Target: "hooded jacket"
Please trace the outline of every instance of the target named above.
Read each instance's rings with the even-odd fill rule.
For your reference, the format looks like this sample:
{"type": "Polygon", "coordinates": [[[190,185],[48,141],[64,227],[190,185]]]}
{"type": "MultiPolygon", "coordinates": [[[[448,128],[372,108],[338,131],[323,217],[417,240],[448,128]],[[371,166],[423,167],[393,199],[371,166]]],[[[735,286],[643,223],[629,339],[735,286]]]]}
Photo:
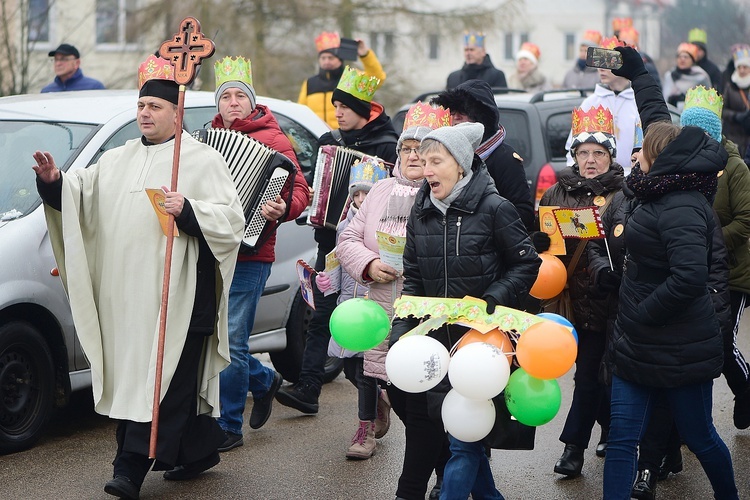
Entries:
{"type": "Polygon", "coordinates": [[[503,71],[494,67],[489,55],[486,54],[481,64],[464,64],[462,68],[449,74],[447,80],[446,89],[450,90],[469,80],[477,79],[485,82],[491,87],[507,87],[506,77],[503,71]]]}
{"type": "MultiPolygon", "coordinates": [[[[534,222],[534,207],[521,156],[503,139],[498,147],[488,156],[484,160],[488,171],[495,184],[498,194],[513,204],[527,230],[531,230],[534,222]]],[[[459,85],[454,89],[442,92],[430,102],[464,114],[483,124],[485,129],[483,143],[494,136],[500,129],[500,114],[491,88],[486,82],[478,80],[470,80],[459,85]]]]}

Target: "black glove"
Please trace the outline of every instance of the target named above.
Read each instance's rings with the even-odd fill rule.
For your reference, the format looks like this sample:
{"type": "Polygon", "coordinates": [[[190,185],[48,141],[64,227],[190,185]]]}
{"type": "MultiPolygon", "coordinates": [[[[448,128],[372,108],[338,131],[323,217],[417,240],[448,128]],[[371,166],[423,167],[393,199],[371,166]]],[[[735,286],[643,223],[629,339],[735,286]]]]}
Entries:
{"type": "Polygon", "coordinates": [[[637,77],[648,73],[643,62],[643,60],[639,52],[632,47],[626,46],[624,47],[615,47],[614,50],[620,52],[622,56],[623,64],[620,68],[612,70],[612,73],[618,76],[624,77],[631,81],[633,81],[637,77]]]}
{"type": "Polygon", "coordinates": [[[744,111],[742,112],[736,112],[732,118],[733,121],[737,123],[741,123],[745,120],[746,120],[748,116],[750,113],[750,111],[744,111]]]}
{"type": "Polygon", "coordinates": [[[603,291],[611,291],[619,289],[621,281],[621,276],[614,271],[606,268],[599,272],[599,288],[603,291]]]}
{"type": "Polygon", "coordinates": [[[486,296],[482,299],[487,303],[486,312],[489,316],[490,315],[494,313],[495,309],[498,304],[496,300],[491,296],[486,296]]]}
{"type": "Polygon", "coordinates": [[[542,231],[535,231],[530,233],[530,237],[535,250],[539,253],[546,251],[550,248],[551,241],[549,235],[542,231]]]}
{"type": "Polygon", "coordinates": [[[685,94],[680,94],[676,95],[672,95],[667,98],[667,102],[672,105],[676,107],[678,102],[684,101],[685,99],[685,94]]]}

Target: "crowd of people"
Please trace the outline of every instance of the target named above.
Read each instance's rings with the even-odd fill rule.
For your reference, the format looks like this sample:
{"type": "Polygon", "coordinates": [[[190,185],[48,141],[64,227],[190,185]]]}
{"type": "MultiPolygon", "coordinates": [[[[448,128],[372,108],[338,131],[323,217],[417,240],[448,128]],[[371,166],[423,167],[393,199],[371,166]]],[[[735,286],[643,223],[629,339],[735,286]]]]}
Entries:
{"type": "MultiPolygon", "coordinates": [[[[151,55],[140,67],[137,121],[142,137],[105,153],[94,166],[68,173],[59,169],[50,153],[36,151],[34,168],[54,249],[83,348],[91,364],[96,411],[118,421],[113,476],[103,488],[111,495],[136,500],[148,470],[164,470],[165,480],[188,480],[217,465],[222,454],[243,445],[244,415],[248,392],[253,396],[248,426],[256,430],[268,422],[274,401],[307,414],[318,414],[326,357],[344,357],[345,375],[357,389],[358,425],[344,456],[357,460],[369,459],[390,427],[391,409],[404,425],[406,442],[401,473],[394,487],[396,499],[503,499],[487,459],[492,441],[465,442],[445,431],[439,411],[451,386],[447,377],[427,393],[411,393],[389,384],[385,361],[388,350],[420,322],[413,318],[394,318],[393,303],[400,295],[484,299],[488,315],[499,305],[536,313],[553,303],[532,301],[529,294],[552,238],[536,216],[521,158],[509,143],[494,97],[495,88],[511,87],[536,92],[552,87],[539,69],[540,47],[525,41],[516,55],[516,71],[507,78],[489,59],[481,32],[464,36],[465,65],[447,77],[446,88],[428,103],[414,103],[399,134],[375,95],[387,76],[372,49],[358,40],[355,54],[342,52],[339,34],[327,31],[316,38],[319,72],[304,81],[298,97],[332,127],[319,144],[349,148],[371,158],[353,164],[346,194],[352,202],[337,228],[315,227],[314,304],[298,382],[284,385],[281,375],[249,354],[247,342],[274,256],[276,226],[299,216],[313,199],[290,142],[267,107],[257,103],[249,60],[230,56],[214,63],[216,109],[211,128],[237,131],[288,157],[294,172],[279,194],[262,205],[261,214],[271,224],[258,248],[241,246],[245,220],[237,191],[219,153],[176,127],[179,88],[166,60],[151,55]],[[154,338],[161,312],[158,293],[147,286],[163,274],[167,241],[143,194],[146,187],[167,185],[178,133],[183,157],[178,192],[163,187],[163,206],[182,235],[171,248],[173,291],[166,339],[158,444],[154,457],[148,451],[154,381],[154,338]],[[361,353],[344,349],[331,338],[330,317],[339,303],[365,295],[383,307],[393,324],[383,343],[361,353]],[[381,258],[378,236],[384,234],[406,239],[398,260],[381,258]],[[341,266],[334,281],[324,271],[333,253],[341,266]],[[138,234],[137,247],[151,252],[135,251],[126,234],[138,234]],[[364,70],[347,64],[356,56],[364,70]]],[[[638,51],[638,33],[627,19],[618,19],[611,38],[589,29],[582,36],[579,59],[565,78],[565,86],[594,89],[572,114],[568,164],[542,198],[541,207],[598,207],[605,234],[604,240],[566,240],[562,259],[568,273],[564,294],[578,341],[572,403],[560,437],[564,452],[551,469],[567,478],[580,475],[595,423],[601,427],[595,453],[604,459],[604,499],[654,498],[658,480],[682,470],[681,442],[697,456],[718,499],[738,498],[731,457],[711,418],[713,380],[723,373],[735,397],[734,426],[750,428],[750,368],[735,342],[750,288],[750,171],[746,165],[750,45],[734,46],[731,66],[724,74],[708,59],[706,31],[694,29],[677,49],[674,69],[660,77],[648,55],[638,51]],[[593,69],[585,65],[589,46],[618,51],[624,63],[618,69],[593,69]],[[672,124],[667,102],[681,110],[681,125],[672,124]]],[[[77,49],[64,43],[53,52],[57,80],[43,91],[81,90],[102,84],[82,76],[77,49]]],[[[450,350],[468,328],[446,324],[428,334],[450,350]]]]}

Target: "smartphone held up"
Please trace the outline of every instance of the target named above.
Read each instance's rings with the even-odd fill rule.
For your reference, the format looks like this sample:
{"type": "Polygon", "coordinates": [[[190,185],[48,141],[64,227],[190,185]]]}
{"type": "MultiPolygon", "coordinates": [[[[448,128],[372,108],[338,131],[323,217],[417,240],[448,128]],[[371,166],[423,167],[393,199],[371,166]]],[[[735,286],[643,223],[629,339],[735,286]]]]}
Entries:
{"type": "Polygon", "coordinates": [[[587,51],[586,66],[598,68],[610,69],[618,69],[623,65],[622,56],[618,51],[606,49],[599,47],[589,47],[587,51]]]}

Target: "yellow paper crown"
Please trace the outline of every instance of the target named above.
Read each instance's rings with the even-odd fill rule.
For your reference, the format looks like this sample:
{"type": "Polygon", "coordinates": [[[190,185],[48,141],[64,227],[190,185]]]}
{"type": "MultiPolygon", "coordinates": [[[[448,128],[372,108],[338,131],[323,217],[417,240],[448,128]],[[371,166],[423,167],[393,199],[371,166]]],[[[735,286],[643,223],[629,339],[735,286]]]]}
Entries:
{"type": "Polygon", "coordinates": [[[616,47],[620,47],[625,46],[623,42],[617,38],[613,36],[614,37],[605,38],[601,40],[600,47],[611,50],[616,47]]]}
{"type": "Polygon", "coordinates": [[[699,43],[707,44],[707,33],[705,30],[698,28],[694,28],[689,31],[688,36],[688,40],[691,44],[696,42],[699,43]]]}
{"type": "Polygon", "coordinates": [[[464,47],[478,47],[483,48],[485,44],[485,37],[484,33],[480,32],[465,32],[464,37],[464,47]]]}
{"type": "Polygon", "coordinates": [[[450,126],[452,122],[451,119],[450,110],[446,109],[441,106],[435,107],[420,101],[410,107],[405,116],[403,130],[416,126],[427,127],[433,130],[445,126],[450,126]]]}
{"type": "Polygon", "coordinates": [[[711,88],[708,89],[702,85],[699,85],[688,90],[685,97],[684,110],[695,107],[700,107],[713,112],[720,120],[723,106],[723,98],[719,95],[715,89],[711,88]]]}
{"type": "Polygon", "coordinates": [[[368,75],[364,72],[357,69],[346,66],[337,86],[338,89],[347,93],[365,102],[372,102],[374,94],[381,84],[381,80],[377,77],[368,75]]]}
{"type": "Polygon", "coordinates": [[[316,48],[319,53],[325,50],[329,50],[339,48],[341,43],[339,33],[335,32],[322,32],[319,36],[315,38],[315,42],[316,48]]]}
{"type": "Polygon", "coordinates": [[[217,90],[223,84],[230,81],[237,81],[245,83],[252,88],[252,81],[251,62],[243,57],[239,57],[235,58],[228,56],[220,60],[215,62],[214,66],[215,78],[215,85],[217,90]]]}
{"type": "Polygon", "coordinates": [[[174,68],[169,60],[151,54],[139,67],[138,76],[138,86],[139,90],[148,80],[163,80],[174,81],[174,68]]]}
{"type": "Polygon", "coordinates": [[[632,27],[633,23],[632,18],[626,17],[620,18],[612,18],[612,25],[613,31],[617,32],[625,28],[632,27]]]}
{"type": "Polygon", "coordinates": [[[693,61],[697,61],[698,57],[698,47],[692,43],[679,43],[676,53],[685,52],[689,54],[692,57],[693,61]]]}
{"type": "Polygon", "coordinates": [[[601,132],[614,135],[614,129],[613,116],[609,109],[605,108],[602,104],[597,107],[591,107],[587,112],[581,108],[577,107],[573,109],[572,116],[572,136],[574,137],[581,133],[586,132],[590,133],[601,132]]]}

